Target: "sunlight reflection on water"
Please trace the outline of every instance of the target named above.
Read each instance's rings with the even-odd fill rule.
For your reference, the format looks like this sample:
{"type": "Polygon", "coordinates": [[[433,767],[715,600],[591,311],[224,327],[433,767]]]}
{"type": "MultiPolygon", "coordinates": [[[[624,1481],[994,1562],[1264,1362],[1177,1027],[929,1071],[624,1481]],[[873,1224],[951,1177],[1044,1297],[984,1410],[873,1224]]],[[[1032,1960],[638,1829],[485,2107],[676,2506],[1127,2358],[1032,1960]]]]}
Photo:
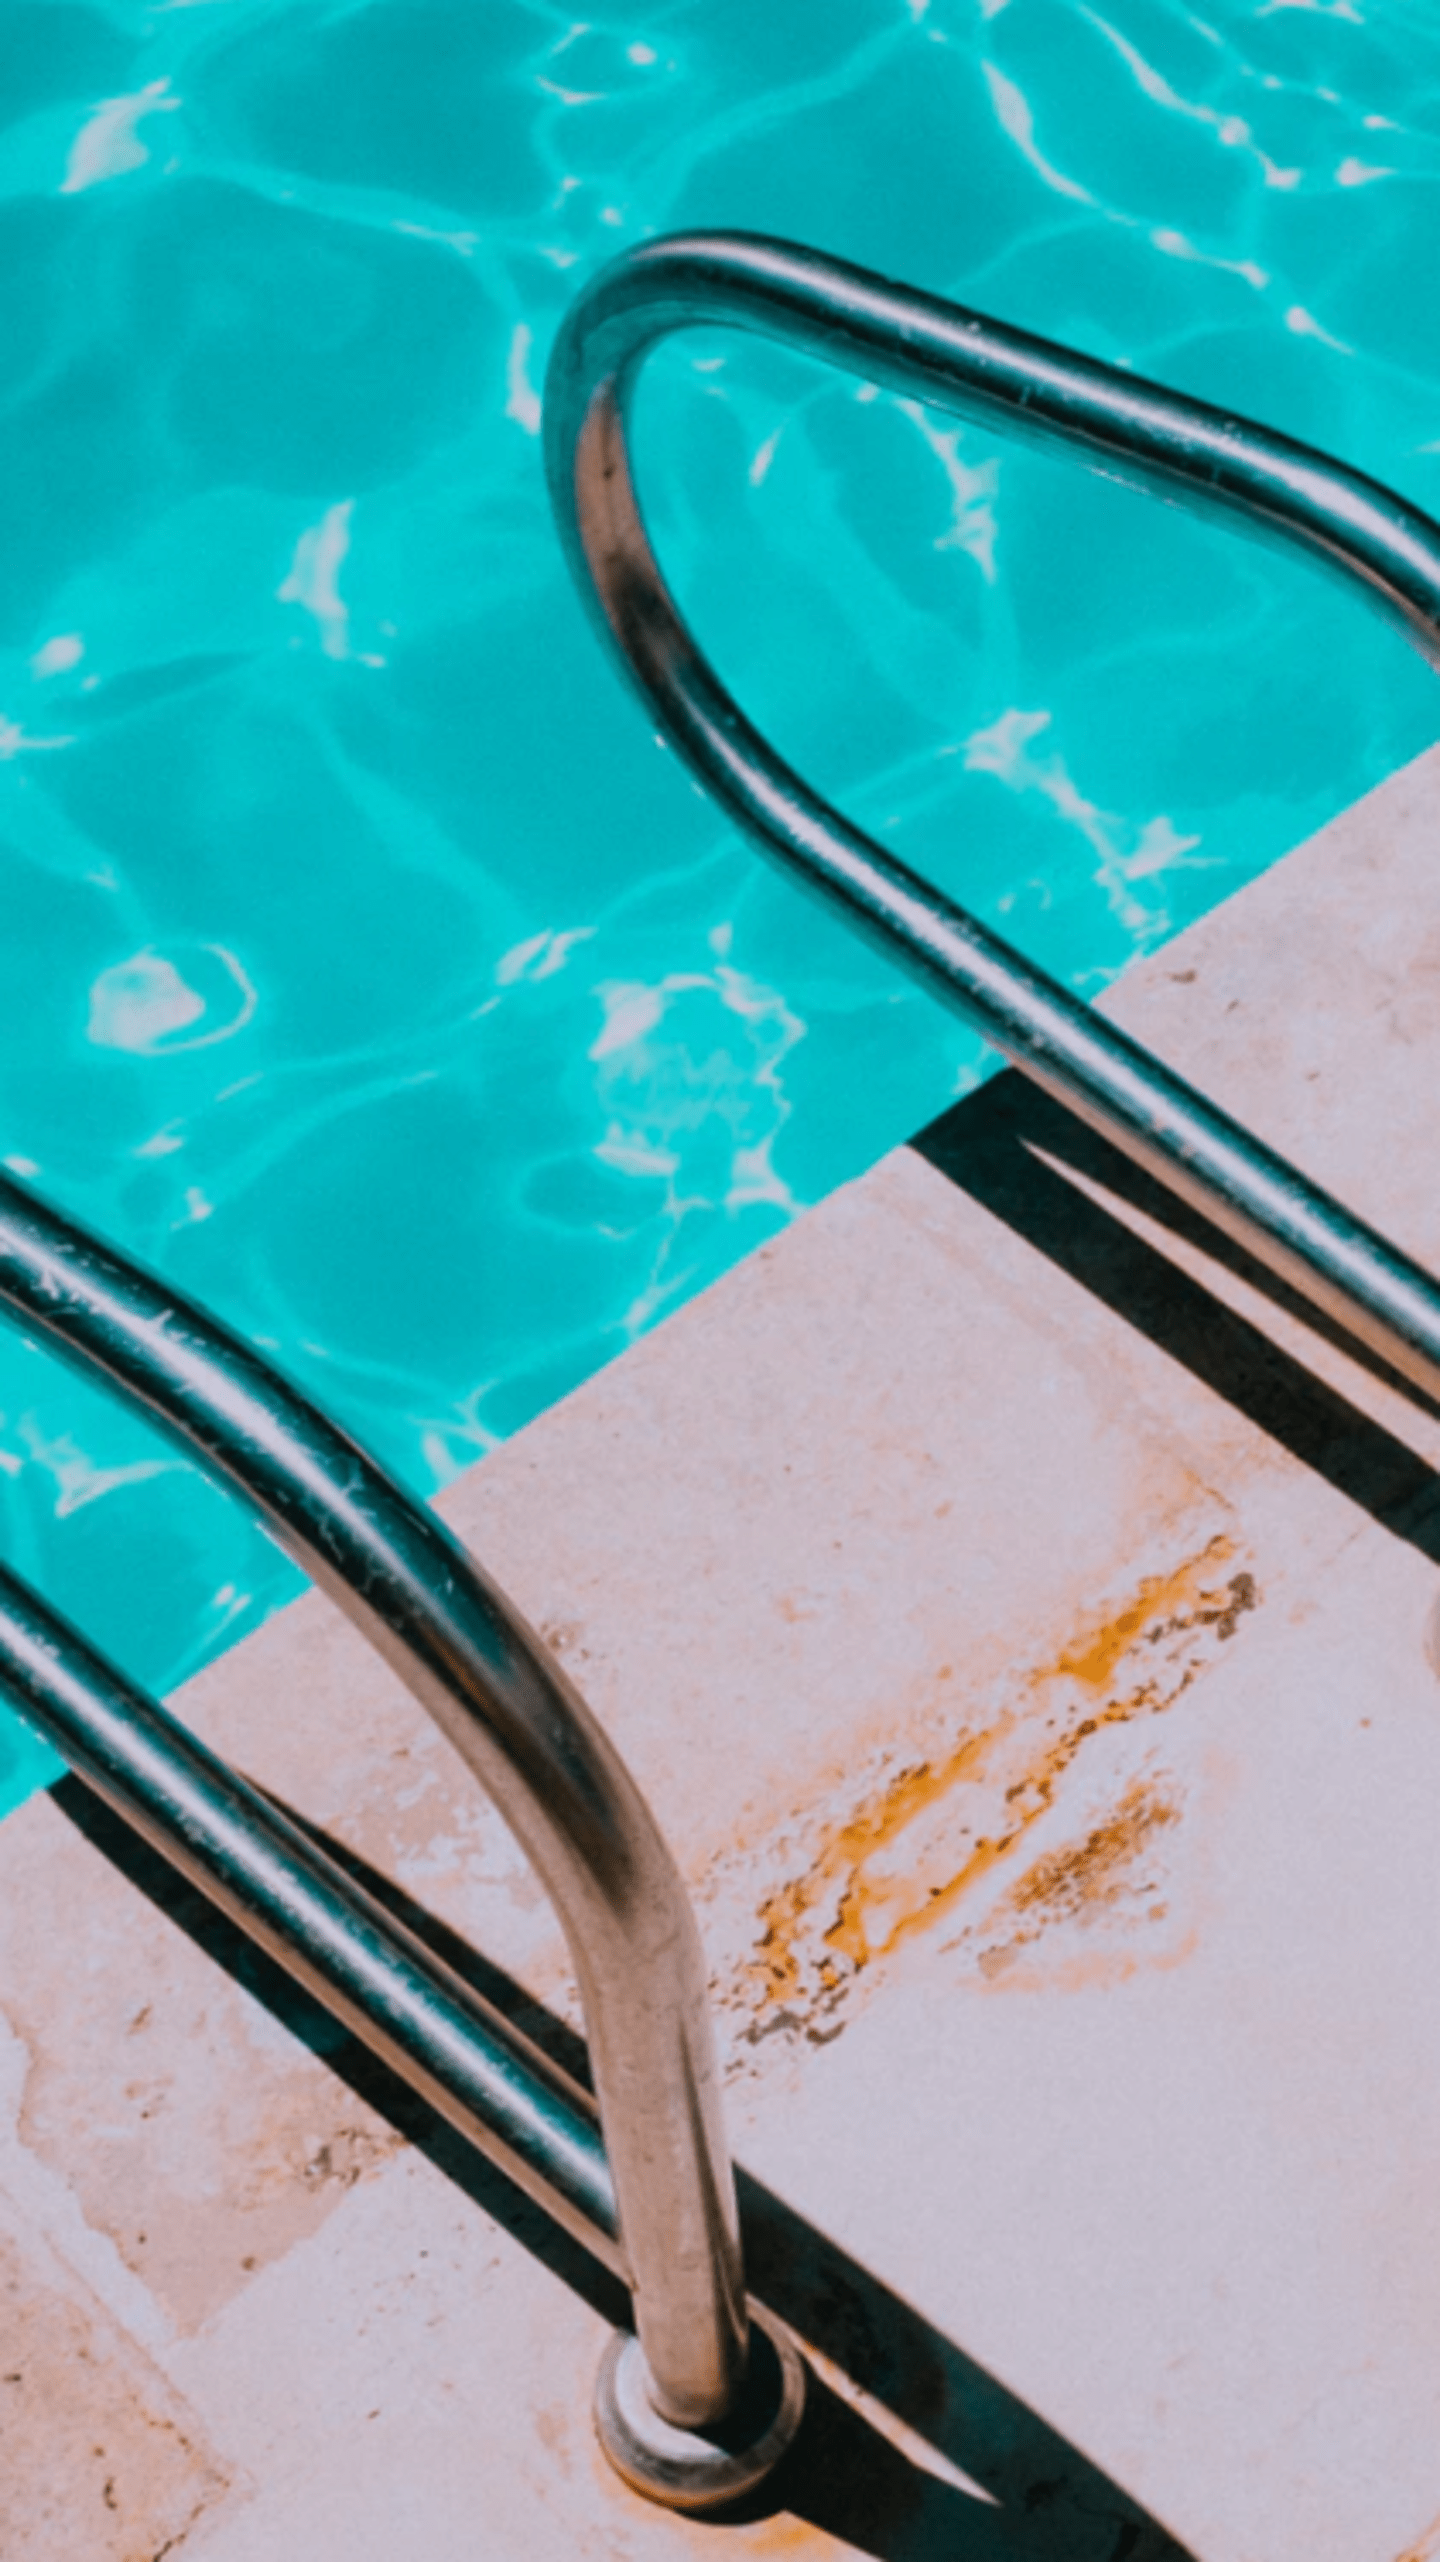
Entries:
{"type": "MultiPolygon", "coordinates": [[[[655,229],[703,222],[788,232],[1318,440],[1434,507],[1440,434],[1429,273],[1440,156],[1440,34],[1406,5],[1220,5],[1202,19],[1168,0],[844,0],[824,14],[686,0],[581,24],[534,0],[57,7],[16,0],[0,25],[0,219],[11,304],[4,343],[0,801],[7,864],[5,1158],[271,1347],[414,1484],[439,1484],[981,1073],[979,1049],[750,858],[652,742],[600,658],[562,575],[540,485],[538,384],[563,306],[598,262],[655,229]]],[[[1435,724],[1427,672],[1305,571],[1055,461],[748,342],[701,334],[662,353],[640,406],[640,455],[663,558],[722,669],[792,757],[866,822],[1079,986],[1094,990],[1427,741],[1435,724]]],[[[294,1588],[264,1539],[115,1406],[12,1337],[0,1342],[0,1491],[8,1555],[145,1679],[168,1687],[294,1588]]],[[[16,1745],[12,1795],[47,1767],[16,1745]]]]}

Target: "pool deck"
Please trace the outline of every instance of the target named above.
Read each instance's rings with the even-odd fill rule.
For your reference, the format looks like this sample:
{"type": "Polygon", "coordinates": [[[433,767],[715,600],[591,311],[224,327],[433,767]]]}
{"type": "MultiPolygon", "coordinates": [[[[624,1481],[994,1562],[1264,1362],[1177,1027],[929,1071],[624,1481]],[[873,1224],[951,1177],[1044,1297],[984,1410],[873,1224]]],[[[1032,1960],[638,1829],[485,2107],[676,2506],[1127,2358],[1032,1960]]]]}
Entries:
{"type": "MultiPolygon", "coordinates": [[[[0,1826],[0,2544],[4,2562],[444,2562],[853,2553],[920,2562],[1428,2562],[1440,2553],[1440,1647],[1440,1416],[1347,1349],[1097,1140],[1006,1074],[792,1229],[450,1489],[440,1506],[566,1661],[647,1790],[693,1887],[710,1960],[756,2290],[797,2328],[825,2381],[771,2512],[707,2527],[645,2508],[611,2477],[591,2438],[588,2401],[615,2289],[67,1783],[0,1826]]],[[[1440,748],[1124,980],[1106,1009],[1400,1243],[1440,1268],[1440,748]]],[[[187,1687],[182,1712],[254,1777],[484,1955],[566,2037],[576,2024],[562,1950],[537,1888],[436,1731],[326,1605],[308,1596],[187,1687]]]]}

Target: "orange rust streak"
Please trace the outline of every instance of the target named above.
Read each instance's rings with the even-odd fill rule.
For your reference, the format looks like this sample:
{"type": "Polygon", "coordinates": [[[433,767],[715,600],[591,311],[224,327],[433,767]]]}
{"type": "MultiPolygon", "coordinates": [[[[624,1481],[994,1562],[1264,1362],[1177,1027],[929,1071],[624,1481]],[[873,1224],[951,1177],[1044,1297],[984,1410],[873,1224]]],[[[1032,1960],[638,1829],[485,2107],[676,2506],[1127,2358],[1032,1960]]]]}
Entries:
{"type": "Polygon", "coordinates": [[[974,1882],[1006,1855],[1017,1838],[1022,1825],[994,1840],[983,1838],[957,1872],[937,1885],[914,1889],[917,1900],[911,1909],[898,1912],[883,1933],[868,1930],[865,1916],[896,1901],[896,1889],[888,1885],[878,1894],[858,1870],[842,1896],[837,1921],[824,1935],[827,1944],[850,1956],[858,1972],[877,1956],[885,1955],[917,1929],[927,1928],[945,1913],[974,1882]]]}
{"type": "Polygon", "coordinates": [[[890,1841],[924,1809],[935,1803],[963,1778],[981,1776],[990,1750],[1013,1727],[1014,1719],[1006,1716],[992,1728],[966,1738],[938,1768],[924,1761],[899,1774],[876,1799],[835,1834],[829,1858],[838,1866],[863,1860],[890,1841]]]}
{"type": "Polygon", "coordinates": [[[786,2000],[799,1988],[799,1969],[792,1942],[805,1916],[848,1871],[852,1880],[841,1895],[837,1921],[823,1934],[827,1945],[862,1967],[872,1953],[857,1920],[858,1940],[847,1924],[847,1907],[865,1861],[899,1835],[924,1810],[941,1799],[963,1778],[980,1776],[989,1751],[1014,1725],[1008,1716],[988,1731],[967,1737],[938,1768],[923,1761],[902,1772],[837,1831],[803,1878],[788,1883],[762,1905],[761,1967],[770,1976],[773,1997],[786,2000]]]}
{"type": "Polygon", "coordinates": [[[1437,2518],[1418,2540],[1397,2557],[1397,2562],[1436,2562],[1436,2558],[1440,2553],[1440,2518],[1437,2518]]]}
{"type": "MultiPolygon", "coordinates": [[[[866,1930],[866,1915],[896,1901],[896,1888],[887,1881],[877,1889],[857,1865],[841,1897],[838,1919],[824,1935],[827,1944],[850,1957],[858,1972],[876,1957],[889,1954],[901,1941],[945,1916],[976,1882],[1007,1857],[1053,1801],[1055,1783],[1075,1757],[1087,1735],[1108,1724],[1128,1722],[1138,1703],[1134,1700],[1115,1702],[1053,1745],[1026,1774],[1018,1792],[1033,1800],[1014,1824],[995,1837],[982,1839],[959,1869],[947,1879],[926,1889],[916,1888],[917,1900],[912,1909],[898,1913],[883,1934],[866,1930]]],[[[822,1875],[832,1877],[838,1864],[826,1859],[822,1875]]],[[[818,1888],[822,1872],[811,1870],[818,1888]]]]}
{"type": "Polygon", "coordinates": [[[1144,1578],[1132,1605],[1077,1638],[1037,1679],[1067,1677],[1098,1688],[1110,1680],[1126,1652],[1152,1620],[1218,1597],[1199,1590],[1201,1574],[1227,1562],[1234,1554],[1234,1542],[1221,1534],[1211,1541],[1203,1552],[1171,1575],[1144,1578]]]}
{"type": "MultiPolygon", "coordinates": [[[[835,1917],[823,1932],[822,1993],[841,1989],[833,1961],[846,1962],[857,1973],[913,1932],[930,1927],[1015,1846],[1054,1799],[1055,1786],[1091,1733],[1170,1705],[1192,1679],[1194,1666],[1180,1666],[1167,1696],[1154,1679],[1134,1681],[1128,1691],[1105,1700],[1046,1747],[1004,1793],[1013,1820],[978,1842],[949,1877],[908,1879],[866,1874],[870,1863],[963,1782],[983,1778],[988,1760],[1018,1724],[1010,1711],[985,1730],[967,1735],[940,1763],[922,1759],[899,1773],[832,1833],[804,1874],[780,1887],[760,1908],[761,1935],[756,1973],[761,2000],[785,2004],[804,1993],[800,1938],[809,1914],[829,1902],[835,1917]]],[[[1031,1692],[1063,1680],[1100,1690],[1140,1644],[1196,1626],[1228,1637],[1240,1613],[1254,1606],[1254,1581],[1246,1575],[1218,1585],[1210,1579],[1234,1556],[1234,1543],[1222,1534],[1171,1574],[1143,1578],[1131,1602],[1079,1633],[1053,1661],[1027,1676],[1031,1692]]]]}
{"type": "Polygon", "coordinates": [[[1070,1917],[1088,1906],[1113,1900],[1119,1876],[1154,1832],[1178,1821],[1177,1810],[1144,1783],[1137,1782],[1128,1790],[1109,1819],[1092,1830],[1081,1844],[1042,1856],[1016,1884],[1006,1900],[1021,1912],[1042,1906],[1058,1916],[1070,1917]]]}
{"type": "Polygon", "coordinates": [[[813,1898],[814,1871],[809,1877],[788,1883],[762,1904],[759,1917],[764,1926],[760,1944],[760,1970],[766,1978],[765,1990],[767,1997],[784,2002],[799,1990],[799,1968],[792,1941],[813,1898]]]}

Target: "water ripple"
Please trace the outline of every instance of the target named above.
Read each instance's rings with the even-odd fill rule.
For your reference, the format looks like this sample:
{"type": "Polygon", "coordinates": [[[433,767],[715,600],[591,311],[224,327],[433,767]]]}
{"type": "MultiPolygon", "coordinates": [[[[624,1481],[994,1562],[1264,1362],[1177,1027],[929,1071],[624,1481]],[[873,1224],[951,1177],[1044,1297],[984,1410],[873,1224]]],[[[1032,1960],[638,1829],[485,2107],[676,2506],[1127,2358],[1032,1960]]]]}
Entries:
{"type": "MultiPolygon", "coordinates": [[[[1273,420],[1440,506],[1440,407],[1427,267],[1440,162],[1440,23],[1395,0],[840,0],[820,17],[747,0],[572,22],[541,0],[120,0],[0,18],[0,243],[10,287],[0,365],[0,833],[7,870],[3,1155],[273,1348],[422,1489],[440,1483],[984,1071],[983,1053],[740,847],[649,738],[601,660],[557,560],[536,442],[545,356],[569,294],[615,248],[670,224],[718,222],[791,233],[1273,420]]],[[[640,473],[673,582],[750,709],[856,815],[1081,986],[1098,987],[1433,735],[1431,682],[1398,643],[1300,570],[1053,460],[750,342],[704,335],[661,352],[639,408],[640,473]]],[[[294,1581],[253,1529],[116,1406],[10,1335],[0,1341],[0,1502],[7,1553],[159,1685],[250,1628],[294,1581]]],[[[5,1743],[18,1791],[44,1759],[5,1743]]]]}

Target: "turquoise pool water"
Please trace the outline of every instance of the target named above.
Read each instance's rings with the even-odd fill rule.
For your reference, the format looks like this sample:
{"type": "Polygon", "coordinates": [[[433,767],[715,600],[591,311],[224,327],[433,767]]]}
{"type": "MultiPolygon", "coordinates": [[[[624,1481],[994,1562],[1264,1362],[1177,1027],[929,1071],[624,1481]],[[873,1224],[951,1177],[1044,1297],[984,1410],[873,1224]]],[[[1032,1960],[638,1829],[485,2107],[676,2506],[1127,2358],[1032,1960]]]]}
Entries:
{"type": "MultiPolygon", "coordinates": [[[[1440,18],[1407,0],[1224,0],[1201,15],[1153,0],[832,0],[825,11],[685,0],[587,17],[517,0],[174,0],[154,7],[9,0],[0,20],[0,815],[4,868],[3,1157],[279,1353],[413,1485],[434,1489],[982,1072],[978,1048],[758,865],[658,751],[597,652],[561,572],[541,490],[537,392],[558,315],[594,265],[650,230],[706,222],[791,233],[1313,437],[1440,511],[1440,365],[1432,279],[1440,206],[1440,18]]],[[[1300,567],[976,430],[734,339],[695,337],[654,366],[639,441],[664,559],[726,674],[799,763],[867,822],[1080,986],[1093,990],[1435,735],[1434,682],[1401,643],[1300,567]]],[[[150,1684],[168,1687],[275,1607],[295,1581],[258,1532],[124,1411],[9,1334],[0,1339],[0,1532],[7,1554],[150,1684]]],[[[0,1804],[51,1772],[15,1726],[0,1732],[0,1804]]]]}

